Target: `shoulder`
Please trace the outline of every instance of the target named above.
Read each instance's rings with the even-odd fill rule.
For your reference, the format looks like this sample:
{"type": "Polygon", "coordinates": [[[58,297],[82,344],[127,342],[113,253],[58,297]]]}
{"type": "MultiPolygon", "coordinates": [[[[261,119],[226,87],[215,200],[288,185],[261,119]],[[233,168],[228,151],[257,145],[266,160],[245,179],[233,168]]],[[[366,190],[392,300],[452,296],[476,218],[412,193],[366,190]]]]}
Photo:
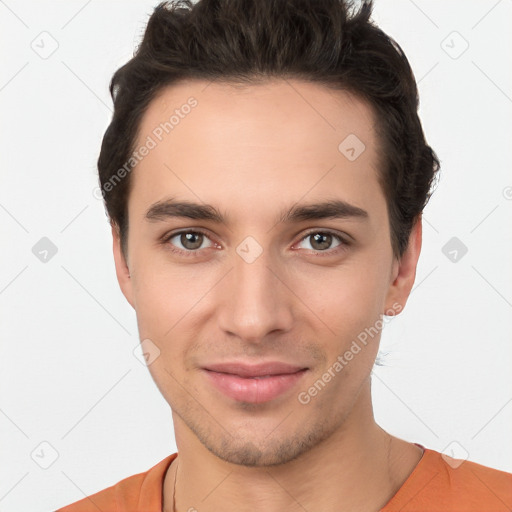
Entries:
{"type": "Polygon", "coordinates": [[[437,454],[442,461],[440,466],[446,474],[444,480],[449,483],[449,487],[457,496],[459,503],[463,503],[471,510],[477,510],[479,506],[485,505],[486,510],[510,510],[512,506],[512,473],[499,470],[467,460],[463,461],[445,455],[437,454]]]}
{"type": "Polygon", "coordinates": [[[122,496],[123,501],[125,502],[125,508],[128,506],[127,510],[132,510],[134,501],[136,504],[142,484],[146,475],[146,471],[126,478],[111,486],[55,511],[58,512],[90,512],[99,510],[107,512],[116,512],[122,510],[117,504],[118,496],[122,496]]]}
{"type": "Polygon", "coordinates": [[[427,510],[431,512],[443,511],[464,512],[501,512],[510,511],[512,507],[512,473],[499,470],[467,460],[456,459],[431,449],[425,449],[423,457],[406,481],[382,512],[394,512],[399,510],[403,512],[423,512],[427,510]]]}
{"type": "Polygon", "coordinates": [[[164,476],[172,461],[178,455],[173,453],[148,470],[128,477],[111,486],[57,510],[56,512],[96,512],[100,510],[104,512],[135,512],[141,510],[147,512],[145,507],[161,507],[161,500],[164,476]]]}

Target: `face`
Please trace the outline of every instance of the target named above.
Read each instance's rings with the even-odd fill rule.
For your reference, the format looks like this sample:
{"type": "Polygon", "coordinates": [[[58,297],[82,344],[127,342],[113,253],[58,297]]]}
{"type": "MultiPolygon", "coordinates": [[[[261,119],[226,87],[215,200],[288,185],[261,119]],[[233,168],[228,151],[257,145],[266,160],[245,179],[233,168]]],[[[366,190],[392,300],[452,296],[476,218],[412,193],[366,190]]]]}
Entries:
{"type": "Polygon", "coordinates": [[[409,249],[400,261],[393,257],[385,198],[378,182],[378,146],[371,107],[351,95],[306,82],[277,80],[245,87],[191,80],[165,89],[150,105],[141,123],[136,147],[151,147],[133,170],[128,208],[129,222],[127,256],[123,258],[117,232],[113,230],[117,276],[124,294],[136,311],[139,333],[150,355],[149,371],[174,413],[176,438],[191,435],[218,458],[242,465],[269,465],[289,462],[342,429],[369,377],[377,353],[383,314],[397,313],[403,308],[413,282],[420,241],[420,226],[414,229],[409,249]]]}

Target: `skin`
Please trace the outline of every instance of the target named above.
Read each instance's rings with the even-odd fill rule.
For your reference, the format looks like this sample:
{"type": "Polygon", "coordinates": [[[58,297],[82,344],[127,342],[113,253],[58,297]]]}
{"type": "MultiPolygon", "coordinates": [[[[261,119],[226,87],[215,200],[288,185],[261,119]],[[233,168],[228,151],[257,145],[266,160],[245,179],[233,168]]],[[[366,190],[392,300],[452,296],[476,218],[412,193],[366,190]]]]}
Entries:
{"type": "Polygon", "coordinates": [[[379,145],[370,106],[346,92],[334,92],[320,85],[294,80],[275,80],[245,87],[194,80],[167,87],[151,103],[141,122],[138,145],[191,96],[199,102],[132,171],[132,185],[128,205],[129,224],[127,252],[124,257],[115,224],[112,229],[117,278],[123,293],[136,312],[141,341],[149,338],[161,352],[148,369],[171,408],[179,457],[168,469],[164,483],[164,511],[172,511],[174,477],[176,481],[176,509],[206,511],[335,511],[378,510],[390,500],[421,459],[422,449],[386,433],[373,419],[370,374],[378,351],[380,333],[374,336],[308,404],[299,403],[298,394],[309,389],[350,346],[360,333],[377,323],[382,314],[403,309],[413,284],[421,245],[421,218],[416,222],[405,254],[399,260],[393,256],[386,202],[377,178],[379,145]],[[279,360],[309,368],[296,387],[268,403],[252,404],[231,400],[209,384],[201,369],[204,364],[237,359],[246,361],[279,360]],[[337,198],[367,211],[367,217],[309,220],[284,224],[276,222],[281,211],[298,203],[306,204],[337,198]],[[152,204],[171,198],[211,204],[226,216],[225,223],[174,217],[149,222],[144,216],[152,204]],[[355,134],[367,147],[355,161],[349,161],[337,147],[350,134],[355,134]],[[235,250],[250,235],[263,251],[249,264],[235,250]],[[163,242],[159,239],[180,229],[200,229],[208,234],[189,243],[178,236],[163,242]],[[312,235],[326,231],[343,236],[349,245],[334,237],[318,245],[312,235]],[[188,255],[171,252],[172,247],[188,251],[188,255]]]}

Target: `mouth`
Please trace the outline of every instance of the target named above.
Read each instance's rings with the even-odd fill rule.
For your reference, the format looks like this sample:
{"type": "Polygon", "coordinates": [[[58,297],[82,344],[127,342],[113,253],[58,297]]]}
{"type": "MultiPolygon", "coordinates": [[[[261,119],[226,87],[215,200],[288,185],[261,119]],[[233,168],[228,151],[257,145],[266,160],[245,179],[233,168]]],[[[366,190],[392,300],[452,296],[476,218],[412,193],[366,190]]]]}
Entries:
{"type": "Polygon", "coordinates": [[[214,387],[227,397],[236,401],[256,404],[268,402],[284,394],[298,384],[308,370],[307,368],[280,362],[270,362],[253,365],[234,362],[230,363],[212,364],[202,369],[205,376],[214,387]]]}

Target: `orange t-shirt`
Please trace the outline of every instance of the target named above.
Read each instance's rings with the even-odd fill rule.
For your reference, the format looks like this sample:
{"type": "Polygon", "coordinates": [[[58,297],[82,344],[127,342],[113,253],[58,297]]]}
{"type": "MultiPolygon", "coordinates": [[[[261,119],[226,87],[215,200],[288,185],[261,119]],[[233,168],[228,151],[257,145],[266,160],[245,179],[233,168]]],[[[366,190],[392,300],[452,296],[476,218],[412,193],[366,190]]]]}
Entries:
{"type": "MultiPolygon", "coordinates": [[[[491,468],[469,461],[460,461],[415,443],[424,450],[424,454],[412,472],[397,492],[380,512],[510,512],[512,508],[512,474],[491,468]]],[[[163,481],[167,470],[178,453],[167,457],[146,472],[131,476],[106,489],[56,511],[61,512],[138,512],[162,512],[162,501],[163,481]]]]}

